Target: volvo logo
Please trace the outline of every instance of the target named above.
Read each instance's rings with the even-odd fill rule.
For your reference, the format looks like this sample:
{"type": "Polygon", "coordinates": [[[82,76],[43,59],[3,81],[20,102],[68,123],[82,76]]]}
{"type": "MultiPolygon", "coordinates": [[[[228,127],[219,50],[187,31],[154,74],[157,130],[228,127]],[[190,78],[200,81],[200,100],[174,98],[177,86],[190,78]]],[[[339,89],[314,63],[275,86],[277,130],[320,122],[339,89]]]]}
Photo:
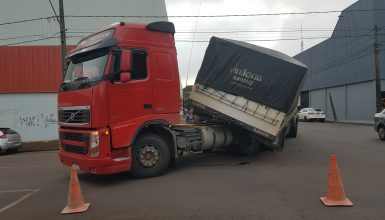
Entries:
{"type": "Polygon", "coordinates": [[[77,113],[71,113],[69,120],[72,120],[70,121],[74,120],[74,118],[76,114],[77,113]]]}
{"type": "Polygon", "coordinates": [[[81,110],[78,110],[78,111],[71,113],[70,116],[64,123],[68,123],[70,121],[74,121],[75,117],[81,110]]]}

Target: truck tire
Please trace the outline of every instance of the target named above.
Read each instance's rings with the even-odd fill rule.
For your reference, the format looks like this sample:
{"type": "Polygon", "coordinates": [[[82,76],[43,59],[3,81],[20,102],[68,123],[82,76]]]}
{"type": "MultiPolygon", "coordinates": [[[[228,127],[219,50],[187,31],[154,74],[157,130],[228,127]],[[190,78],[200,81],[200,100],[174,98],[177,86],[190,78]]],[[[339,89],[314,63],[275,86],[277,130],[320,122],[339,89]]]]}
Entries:
{"type": "Polygon", "coordinates": [[[272,149],[277,150],[282,150],[284,146],[285,136],[283,132],[284,131],[281,131],[276,138],[272,143],[272,149]]]}
{"type": "Polygon", "coordinates": [[[291,138],[295,138],[297,136],[298,128],[298,121],[296,120],[292,120],[291,124],[289,128],[289,131],[286,137],[291,138]]]}
{"type": "Polygon", "coordinates": [[[132,163],[131,172],[135,177],[140,178],[153,177],[161,175],[166,172],[170,162],[170,150],[166,143],[160,136],[152,134],[146,134],[140,136],[134,143],[132,149],[132,163]]]}
{"type": "Polygon", "coordinates": [[[232,145],[227,148],[230,153],[234,155],[246,156],[250,156],[258,154],[260,149],[260,143],[257,139],[251,132],[245,131],[241,131],[239,134],[239,140],[237,144],[232,145]]]}
{"type": "Polygon", "coordinates": [[[284,146],[285,136],[285,132],[283,131],[281,131],[277,136],[275,140],[273,141],[264,142],[264,148],[274,151],[280,151],[282,150],[284,146]]]}
{"type": "Polygon", "coordinates": [[[378,136],[380,140],[385,141],[385,127],[382,125],[381,124],[378,128],[378,136]]]}

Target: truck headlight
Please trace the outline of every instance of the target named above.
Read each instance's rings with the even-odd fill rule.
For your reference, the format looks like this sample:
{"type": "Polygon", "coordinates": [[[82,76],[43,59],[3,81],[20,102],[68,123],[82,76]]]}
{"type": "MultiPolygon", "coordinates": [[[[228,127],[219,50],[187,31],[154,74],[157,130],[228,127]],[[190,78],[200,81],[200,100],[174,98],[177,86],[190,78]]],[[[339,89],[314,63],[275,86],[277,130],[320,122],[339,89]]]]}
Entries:
{"type": "Polygon", "coordinates": [[[95,131],[97,132],[92,132],[91,134],[91,138],[90,149],[93,149],[99,147],[99,132],[95,131]]]}

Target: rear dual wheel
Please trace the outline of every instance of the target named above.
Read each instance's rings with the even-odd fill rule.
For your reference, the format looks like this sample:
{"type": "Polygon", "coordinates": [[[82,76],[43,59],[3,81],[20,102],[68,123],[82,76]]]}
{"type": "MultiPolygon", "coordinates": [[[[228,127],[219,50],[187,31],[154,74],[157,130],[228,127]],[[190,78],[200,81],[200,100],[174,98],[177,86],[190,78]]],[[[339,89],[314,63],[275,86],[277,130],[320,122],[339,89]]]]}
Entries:
{"type": "Polygon", "coordinates": [[[246,130],[242,130],[238,135],[238,143],[232,145],[227,148],[230,153],[236,155],[247,156],[257,155],[260,149],[260,143],[257,139],[254,134],[246,130]]]}

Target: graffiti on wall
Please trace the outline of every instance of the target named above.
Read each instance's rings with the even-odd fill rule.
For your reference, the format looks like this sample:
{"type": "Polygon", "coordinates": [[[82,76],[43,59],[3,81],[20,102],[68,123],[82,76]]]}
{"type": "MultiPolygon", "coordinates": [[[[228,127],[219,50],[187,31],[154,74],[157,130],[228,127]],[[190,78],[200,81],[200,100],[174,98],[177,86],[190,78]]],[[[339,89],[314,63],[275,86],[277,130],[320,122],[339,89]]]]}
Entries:
{"type": "Polygon", "coordinates": [[[20,125],[20,126],[37,127],[42,127],[47,128],[49,124],[50,125],[52,124],[56,125],[57,123],[57,121],[54,114],[46,114],[42,113],[40,114],[33,115],[31,116],[19,117],[20,125]]]}
{"type": "Polygon", "coordinates": [[[13,109],[0,109],[0,127],[20,128],[25,127],[33,127],[46,128],[51,125],[57,125],[57,119],[54,113],[29,113],[31,114],[21,112],[13,109]]]}

